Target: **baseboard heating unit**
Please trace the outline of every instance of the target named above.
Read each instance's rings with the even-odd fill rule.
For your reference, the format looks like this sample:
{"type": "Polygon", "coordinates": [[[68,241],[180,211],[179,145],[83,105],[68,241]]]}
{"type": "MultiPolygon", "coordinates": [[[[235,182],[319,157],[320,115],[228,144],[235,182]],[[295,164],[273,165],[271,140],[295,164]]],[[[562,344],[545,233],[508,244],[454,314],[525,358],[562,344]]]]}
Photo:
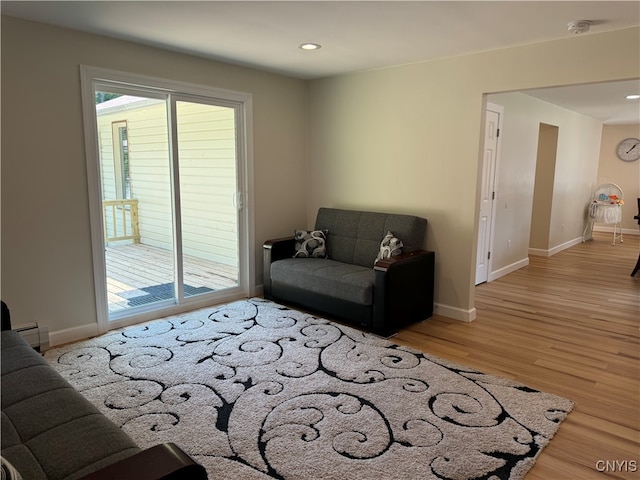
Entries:
{"type": "Polygon", "coordinates": [[[45,352],[49,347],[49,334],[48,327],[45,325],[37,323],[31,323],[14,327],[13,330],[22,335],[29,345],[39,352],[45,352]]]}

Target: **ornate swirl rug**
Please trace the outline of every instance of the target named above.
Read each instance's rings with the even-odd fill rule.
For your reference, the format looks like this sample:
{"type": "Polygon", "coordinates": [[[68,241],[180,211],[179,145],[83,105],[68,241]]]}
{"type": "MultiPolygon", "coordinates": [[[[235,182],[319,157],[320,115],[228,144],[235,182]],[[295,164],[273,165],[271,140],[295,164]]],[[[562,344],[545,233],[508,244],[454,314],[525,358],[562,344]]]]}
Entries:
{"type": "Polygon", "coordinates": [[[164,442],[175,442],[207,468],[210,478],[246,479],[522,479],[572,408],[572,401],[537,391],[506,379],[487,375],[387,341],[378,337],[260,299],[253,298],[109,332],[102,336],[48,351],[45,358],[108,417],[121,427],[143,448],[164,442]]]}

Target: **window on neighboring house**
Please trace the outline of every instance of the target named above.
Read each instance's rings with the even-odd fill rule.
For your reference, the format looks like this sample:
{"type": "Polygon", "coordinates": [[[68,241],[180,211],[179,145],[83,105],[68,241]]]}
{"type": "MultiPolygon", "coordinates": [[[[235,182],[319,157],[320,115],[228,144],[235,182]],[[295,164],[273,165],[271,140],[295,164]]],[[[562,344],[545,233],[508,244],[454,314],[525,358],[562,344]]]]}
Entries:
{"type": "Polygon", "coordinates": [[[116,183],[116,190],[117,198],[124,199],[132,199],[132,192],[129,162],[129,155],[127,131],[127,123],[123,121],[121,122],[114,122],[112,126],[114,146],[114,163],[116,183]]]}

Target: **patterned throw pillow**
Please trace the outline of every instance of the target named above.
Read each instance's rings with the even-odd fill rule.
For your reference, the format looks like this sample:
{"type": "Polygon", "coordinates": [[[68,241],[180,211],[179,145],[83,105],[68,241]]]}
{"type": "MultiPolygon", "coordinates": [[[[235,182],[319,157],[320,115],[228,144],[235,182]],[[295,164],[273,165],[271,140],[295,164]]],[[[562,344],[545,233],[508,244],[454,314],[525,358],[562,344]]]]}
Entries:
{"type": "Polygon", "coordinates": [[[329,230],[317,230],[313,231],[299,230],[294,230],[295,248],[294,258],[302,258],[306,257],[323,258],[327,258],[326,247],[326,238],[329,230]]]}
{"type": "Polygon", "coordinates": [[[374,263],[380,260],[388,258],[399,255],[402,253],[403,244],[402,241],[395,237],[391,231],[388,231],[381,243],[379,252],[374,263]]]}
{"type": "Polygon", "coordinates": [[[20,480],[24,479],[11,463],[7,462],[9,461],[3,457],[0,457],[0,474],[2,480],[20,480]]]}

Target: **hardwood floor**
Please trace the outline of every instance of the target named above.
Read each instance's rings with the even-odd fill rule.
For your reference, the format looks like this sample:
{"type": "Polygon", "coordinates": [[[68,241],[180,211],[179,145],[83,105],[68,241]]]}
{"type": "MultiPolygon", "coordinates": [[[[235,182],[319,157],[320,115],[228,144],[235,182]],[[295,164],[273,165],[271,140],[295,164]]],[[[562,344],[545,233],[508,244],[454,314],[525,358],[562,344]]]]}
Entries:
{"type": "Polygon", "coordinates": [[[527,480],[639,479],[640,474],[640,274],[629,276],[638,258],[640,236],[625,235],[623,244],[611,245],[611,235],[595,232],[594,240],[574,246],[551,257],[531,257],[529,266],[489,283],[476,287],[477,320],[468,324],[435,315],[432,319],[403,330],[393,337],[393,341],[490,373],[514,379],[533,388],[556,394],[574,401],[575,407],[527,476],[527,480]]]}

